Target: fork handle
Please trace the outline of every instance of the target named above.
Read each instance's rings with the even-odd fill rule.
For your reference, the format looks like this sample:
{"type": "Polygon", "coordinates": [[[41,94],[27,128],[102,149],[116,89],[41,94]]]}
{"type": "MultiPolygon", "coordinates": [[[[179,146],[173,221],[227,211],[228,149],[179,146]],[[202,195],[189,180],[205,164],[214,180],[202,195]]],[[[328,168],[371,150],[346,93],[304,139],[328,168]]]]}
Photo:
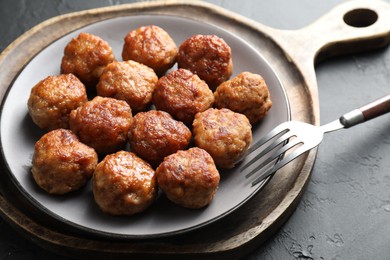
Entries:
{"type": "Polygon", "coordinates": [[[360,123],[362,123],[382,115],[388,112],[390,112],[390,95],[385,96],[366,105],[365,105],[358,109],[356,109],[340,117],[340,122],[345,126],[343,127],[347,128],[351,127],[360,123]]]}

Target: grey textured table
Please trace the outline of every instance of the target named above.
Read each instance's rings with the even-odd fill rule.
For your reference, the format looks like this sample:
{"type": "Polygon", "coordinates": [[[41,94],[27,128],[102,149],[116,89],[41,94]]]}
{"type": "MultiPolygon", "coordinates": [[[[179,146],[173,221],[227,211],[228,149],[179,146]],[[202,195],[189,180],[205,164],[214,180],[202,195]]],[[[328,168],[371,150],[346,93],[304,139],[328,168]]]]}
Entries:
{"type": "MultiPolygon", "coordinates": [[[[390,259],[390,114],[352,129],[333,133],[326,136],[319,149],[317,160],[309,184],[297,209],[282,228],[268,241],[245,259],[251,260],[258,259],[390,259]]],[[[325,61],[316,66],[320,97],[321,122],[328,122],[336,118],[341,114],[390,92],[390,50],[386,48],[372,52],[341,57],[325,61]]],[[[68,0],[0,0],[0,51],[25,31],[37,24],[53,16],[80,10],[138,1],[112,0],[98,0],[90,1],[68,0]]],[[[283,29],[297,29],[309,24],[343,0],[280,0],[264,1],[244,0],[238,1],[208,0],[213,3],[270,26],[283,29]]],[[[40,248],[18,234],[4,221],[0,220],[0,259],[65,259],[40,248]]]]}

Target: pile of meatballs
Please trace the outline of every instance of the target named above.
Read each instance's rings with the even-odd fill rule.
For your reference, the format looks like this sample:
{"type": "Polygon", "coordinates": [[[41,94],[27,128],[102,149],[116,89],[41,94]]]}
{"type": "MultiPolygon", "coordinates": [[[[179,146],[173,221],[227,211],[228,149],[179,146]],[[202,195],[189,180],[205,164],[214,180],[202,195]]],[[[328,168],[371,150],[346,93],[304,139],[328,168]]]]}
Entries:
{"type": "Polygon", "coordinates": [[[207,206],[212,200],[218,188],[220,177],[219,169],[231,169],[241,160],[252,141],[252,126],[263,119],[272,105],[266,83],[260,75],[244,71],[231,79],[233,67],[231,49],[223,39],[215,35],[195,35],[185,40],[179,47],[165,30],[155,25],[148,25],[129,31],[125,37],[120,61],[116,59],[112,49],[106,41],[96,35],[82,32],[66,45],[61,63],[61,74],[46,77],[32,87],[28,102],[29,113],[34,123],[46,132],[35,144],[31,170],[33,178],[37,185],[50,194],[65,194],[81,188],[92,179],[92,191],[96,203],[103,212],[113,215],[131,215],[142,212],[155,202],[159,189],[172,202],[184,207],[196,209],[207,206]]]}

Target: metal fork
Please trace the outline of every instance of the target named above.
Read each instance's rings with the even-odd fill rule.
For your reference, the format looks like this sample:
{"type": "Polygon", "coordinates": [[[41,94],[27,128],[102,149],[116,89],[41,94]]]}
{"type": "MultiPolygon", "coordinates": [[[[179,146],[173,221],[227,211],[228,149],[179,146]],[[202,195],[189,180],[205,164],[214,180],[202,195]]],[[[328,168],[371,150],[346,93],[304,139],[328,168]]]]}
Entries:
{"type": "Polygon", "coordinates": [[[241,167],[240,171],[245,173],[247,179],[256,173],[256,179],[252,182],[252,186],[257,184],[270,175],[274,173],[282,167],[304,153],[319,145],[323,138],[324,133],[335,131],[344,128],[348,128],[367,121],[382,115],[390,111],[390,95],[387,95],[358,109],[353,110],[345,114],[338,119],[323,126],[315,126],[310,124],[297,121],[289,121],[279,125],[251,146],[248,152],[247,156],[260,152],[257,154],[241,167]]]}

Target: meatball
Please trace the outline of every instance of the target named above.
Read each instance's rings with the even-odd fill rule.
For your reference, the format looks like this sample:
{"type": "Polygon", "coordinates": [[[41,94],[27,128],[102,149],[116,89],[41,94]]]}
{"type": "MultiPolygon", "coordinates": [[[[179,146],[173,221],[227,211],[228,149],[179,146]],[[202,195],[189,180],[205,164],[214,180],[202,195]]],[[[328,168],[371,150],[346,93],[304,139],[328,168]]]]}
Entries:
{"type": "Polygon", "coordinates": [[[155,173],[151,166],[133,153],[125,151],[120,151],[116,153],[108,155],[98,164],[92,178],[92,183],[94,199],[101,210],[106,213],[113,215],[132,215],[146,210],[155,200],[157,196],[157,190],[155,173]]]}
{"type": "Polygon", "coordinates": [[[122,56],[123,60],[134,60],[152,68],[160,76],[164,74],[167,70],[173,66],[176,61],[177,52],[178,52],[176,44],[167,32],[158,26],[150,25],[148,26],[143,26],[137,29],[131,31],[125,36],[123,49],[122,52],[122,56]]]}
{"type": "Polygon", "coordinates": [[[191,137],[191,132],[188,127],[181,122],[173,119],[167,112],[154,110],[151,110],[147,112],[141,112],[134,116],[134,120],[129,131],[129,141],[131,150],[155,167],[162,162],[165,157],[179,150],[185,149],[189,144],[191,137]]]}
{"type": "Polygon", "coordinates": [[[64,55],[61,64],[61,73],[72,73],[76,76],[89,88],[94,89],[98,81],[102,71],[106,65],[114,61],[115,57],[112,49],[108,43],[99,37],[85,32],[79,34],[77,38],[73,38],[66,46],[64,50],[64,55]]]}
{"type": "Polygon", "coordinates": [[[134,114],[135,113],[144,110],[151,105],[152,98],[152,94],[155,88],[158,78],[154,71],[150,68],[137,62],[129,60],[130,61],[116,62],[111,63],[104,69],[97,86],[97,94],[101,96],[110,97],[126,101],[130,106],[134,114]]]}
{"type": "Polygon", "coordinates": [[[196,75],[188,70],[182,69],[178,69],[160,78],[157,83],[155,91],[153,94],[153,102],[157,109],[165,111],[169,113],[178,120],[182,121],[186,124],[191,124],[196,113],[201,112],[211,107],[214,102],[214,97],[212,91],[208,88],[207,84],[196,75]]]}
{"type": "Polygon", "coordinates": [[[83,105],[72,111],[70,115],[70,129],[77,134],[81,141],[95,149],[100,154],[105,154],[115,152],[123,148],[127,140],[128,131],[133,120],[130,106],[124,101],[111,98],[97,96],[92,100],[87,102],[83,105]]]}
{"type": "Polygon", "coordinates": [[[213,158],[218,167],[228,169],[233,168],[237,162],[241,161],[252,141],[251,125],[247,117],[242,114],[234,112],[226,108],[220,109],[211,108],[196,115],[193,124],[193,133],[195,145],[206,150],[213,158]]]}
{"type": "Polygon", "coordinates": [[[232,75],[233,65],[231,55],[231,49],[225,41],[217,36],[213,35],[194,35],[186,40],[180,45],[177,59],[178,67],[187,69],[198,75],[201,79],[205,80],[209,87],[213,90],[220,84],[228,79],[232,75]]]}
{"type": "Polygon", "coordinates": [[[209,204],[212,200],[217,190],[220,180],[220,176],[212,158],[205,150],[195,147],[185,151],[182,150],[165,158],[156,170],[157,184],[166,195],[168,199],[177,204],[189,208],[202,208],[209,204]]]}
{"type": "Polygon", "coordinates": [[[80,142],[75,134],[66,129],[56,129],[45,134],[36,142],[32,162],[31,172],[35,181],[42,189],[51,194],[65,194],[79,189],[85,185],[91,177],[98,162],[98,157],[94,149],[80,142]]]}
{"type": "Polygon", "coordinates": [[[243,72],[232,79],[225,82],[218,86],[214,94],[215,98],[215,107],[220,108],[227,108],[233,111],[246,115],[252,125],[264,118],[272,105],[268,88],[264,79],[260,75],[247,72],[243,72]]]}
{"type": "Polygon", "coordinates": [[[81,81],[72,74],[64,74],[56,76],[49,76],[39,82],[32,88],[28,101],[28,110],[33,122],[41,128],[48,131],[60,128],[69,128],[69,115],[72,109],[73,110],[88,101],[85,87],[81,81]]]}

